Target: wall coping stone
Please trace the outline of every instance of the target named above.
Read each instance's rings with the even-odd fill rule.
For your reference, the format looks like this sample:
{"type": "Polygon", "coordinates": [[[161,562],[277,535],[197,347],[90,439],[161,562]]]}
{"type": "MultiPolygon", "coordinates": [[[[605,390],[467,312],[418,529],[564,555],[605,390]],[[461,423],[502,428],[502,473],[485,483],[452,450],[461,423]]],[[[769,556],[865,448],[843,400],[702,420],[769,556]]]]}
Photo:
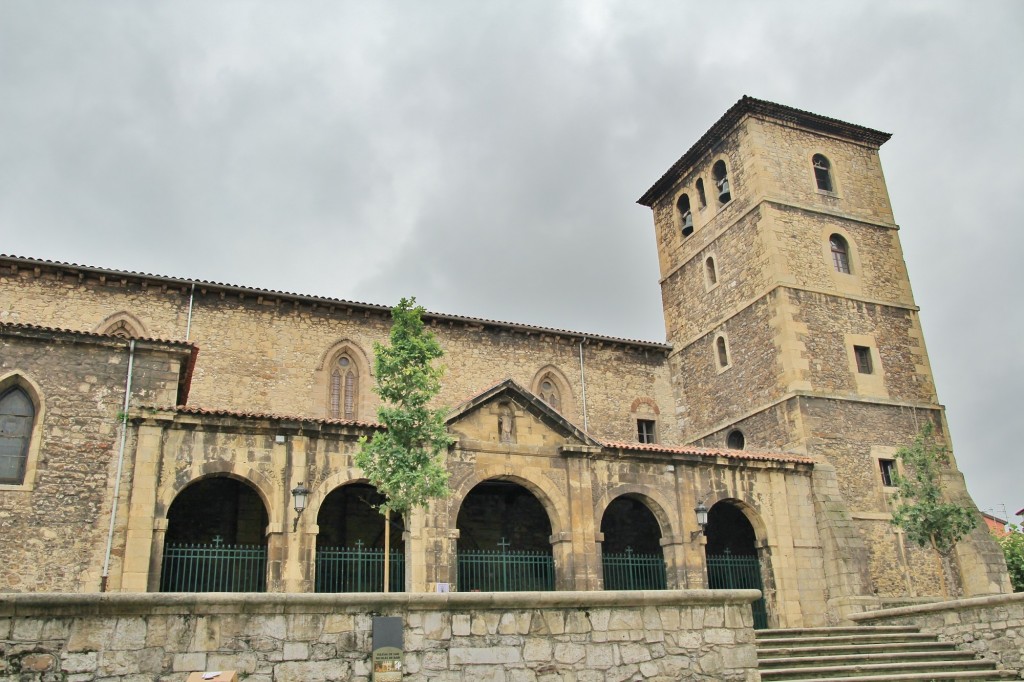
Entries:
{"type": "Polygon", "coordinates": [[[904,617],[949,611],[960,611],[975,608],[984,608],[1009,604],[1024,603],[1024,593],[1013,593],[1011,594],[998,594],[972,598],[930,603],[848,614],[847,618],[855,622],[869,621],[881,619],[904,617]]]}
{"type": "Polygon", "coordinates": [[[321,613],[391,611],[527,610],[534,609],[640,608],[653,606],[696,607],[749,603],[761,597],[760,590],[739,590],[585,591],[537,592],[405,593],[313,594],[297,593],[0,593],[0,617],[51,616],[61,617],[133,615],[213,614],[237,613],[256,614],[321,613]]]}

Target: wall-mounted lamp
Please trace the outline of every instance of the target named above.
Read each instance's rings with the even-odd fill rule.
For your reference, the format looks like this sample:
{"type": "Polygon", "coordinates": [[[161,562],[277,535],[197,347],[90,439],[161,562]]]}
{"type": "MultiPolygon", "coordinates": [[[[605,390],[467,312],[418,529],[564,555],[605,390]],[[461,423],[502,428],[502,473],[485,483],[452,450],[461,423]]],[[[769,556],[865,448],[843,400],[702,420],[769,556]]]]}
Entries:
{"type": "Polygon", "coordinates": [[[700,530],[691,532],[691,540],[692,540],[701,535],[706,534],[706,528],[708,524],[708,510],[704,504],[704,500],[702,498],[698,503],[694,510],[700,530]]]}
{"type": "Polygon", "coordinates": [[[310,490],[304,486],[300,481],[295,488],[291,492],[294,499],[294,507],[296,514],[293,524],[293,532],[297,531],[297,526],[299,518],[306,507],[310,490]]]}

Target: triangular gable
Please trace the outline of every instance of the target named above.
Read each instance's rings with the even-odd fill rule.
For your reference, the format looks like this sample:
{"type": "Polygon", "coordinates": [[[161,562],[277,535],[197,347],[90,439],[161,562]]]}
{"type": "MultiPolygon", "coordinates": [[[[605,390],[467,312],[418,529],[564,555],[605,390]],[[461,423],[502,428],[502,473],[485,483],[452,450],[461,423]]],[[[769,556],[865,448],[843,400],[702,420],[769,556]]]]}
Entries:
{"type": "Polygon", "coordinates": [[[447,417],[446,423],[451,425],[490,402],[504,398],[510,399],[529,412],[557,432],[584,445],[601,447],[601,443],[588,434],[582,429],[567,419],[540,398],[514,381],[508,378],[474,396],[454,408],[447,417]]]}

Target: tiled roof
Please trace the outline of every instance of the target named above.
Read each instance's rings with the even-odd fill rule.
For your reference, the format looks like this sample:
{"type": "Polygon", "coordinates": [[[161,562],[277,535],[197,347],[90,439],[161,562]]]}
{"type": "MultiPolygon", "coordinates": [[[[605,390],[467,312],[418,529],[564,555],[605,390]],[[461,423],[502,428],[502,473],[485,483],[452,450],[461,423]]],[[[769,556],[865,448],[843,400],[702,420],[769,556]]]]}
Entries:
{"type": "Polygon", "coordinates": [[[252,412],[184,406],[180,405],[171,409],[179,413],[207,416],[214,416],[233,417],[247,419],[261,419],[285,421],[294,421],[354,426],[368,428],[384,428],[380,423],[356,420],[317,418],[295,415],[285,415],[272,413],[252,412]]]}
{"type": "Polygon", "coordinates": [[[604,442],[605,447],[625,450],[673,454],[680,454],[750,460],[800,463],[805,464],[814,464],[813,458],[789,453],[695,447],[691,446],[673,446],[658,444],[643,444],[631,442],[604,442]]]}
{"type": "MultiPolygon", "coordinates": [[[[21,267],[44,267],[83,271],[114,278],[133,278],[181,286],[195,286],[257,296],[276,297],[307,302],[376,311],[382,314],[389,314],[391,307],[383,305],[352,301],[343,299],[256,288],[204,280],[185,279],[132,271],[118,271],[66,262],[27,258],[20,256],[0,254],[0,260],[21,267]]],[[[424,314],[424,321],[449,322],[482,325],[539,334],[549,334],[583,340],[618,344],[662,351],[671,351],[671,344],[593,334],[563,329],[500,321],[490,319],[431,312],[424,314]]]]}
{"type": "Polygon", "coordinates": [[[68,334],[78,336],[108,340],[128,341],[133,340],[172,345],[192,349],[196,348],[195,344],[187,341],[166,339],[151,337],[133,337],[127,338],[109,334],[63,328],[21,323],[0,322],[0,328],[21,329],[40,332],[68,334]]]}
{"type": "Polygon", "coordinates": [[[890,138],[890,134],[806,111],[747,96],[743,97],[736,103],[647,190],[637,203],[650,207],[675,181],[678,175],[691,167],[747,113],[758,114],[779,120],[788,121],[819,131],[879,146],[890,138]]]}

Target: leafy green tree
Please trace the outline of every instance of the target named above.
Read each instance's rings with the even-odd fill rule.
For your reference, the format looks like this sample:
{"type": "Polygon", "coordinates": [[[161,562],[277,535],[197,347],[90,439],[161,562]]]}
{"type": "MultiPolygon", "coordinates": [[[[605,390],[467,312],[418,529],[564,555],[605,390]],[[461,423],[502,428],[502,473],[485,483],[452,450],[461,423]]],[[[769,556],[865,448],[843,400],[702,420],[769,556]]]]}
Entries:
{"type": "Polygon", "coordinates": [[[1024,534],[1018,526],[1010,525],[1007,534],[1001,537],[995,536],[996,541],[1001,547],[1004,553],[1014,591],[1019,592],[1024,592],[1024,534]]]}
{"type": "MultiPolygon", "coordinates": [[[[898,450],[895,457],[903,463],[904,473],[894,473],[893,482],[897,488],[892,523],[904,530],[911,541],[924,548],[933,548],[940,556],[945,574],[945,562],[949,560],[957,543],[978,525],[978,516],[972,509],[948,500],[944,493],[942,478],[943,472],[949,465],[949,454],[947,449],[935,440],[932,423],[926,423],[911,445],[898,450]]],[[[948,595],[944,579],[943,591],[948,595]]]]}
{"type": "Polygon", "coordinates": [[[388,591],[388,560],[390,545],[390,516],[392,512],[404,515],[416,507],[426,506],[431,499],[445,497],[448,493],[448,473],[442,460],[453,440],[446,430],[445,409],[432,409],[429,402],[439,393],[444,369],[433,363],[444,355],[435,337],[425,329],[422,318],[425,309],[415,304],[415,298],[403,299],[392,310],[392,325],[389,345],[374,344],[376,384],[375,391],[383,401],[377,412],[378,420],[385,428],[370,439],[363,437],[355,461],[370,481],[385,498],[379,509],[385,517],[384,592],[388,591]]]}

